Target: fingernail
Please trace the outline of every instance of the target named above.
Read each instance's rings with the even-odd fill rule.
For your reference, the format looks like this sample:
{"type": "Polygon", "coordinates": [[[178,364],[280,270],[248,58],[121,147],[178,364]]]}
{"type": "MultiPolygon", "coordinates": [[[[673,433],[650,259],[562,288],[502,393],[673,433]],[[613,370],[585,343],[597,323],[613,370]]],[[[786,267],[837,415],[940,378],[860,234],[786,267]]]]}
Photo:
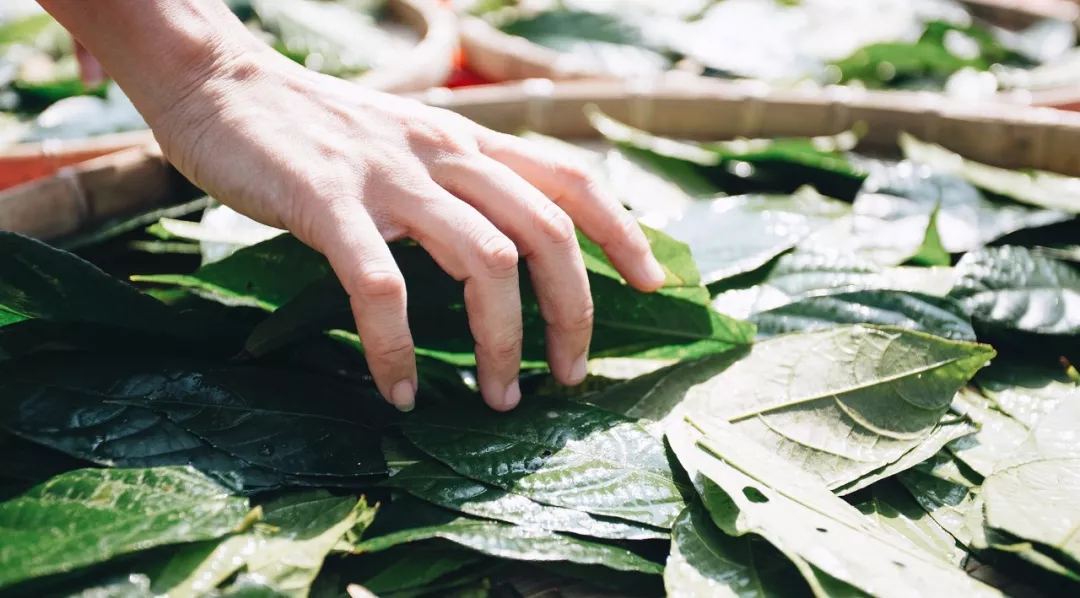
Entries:
{"type": "Polygon", "coordinates": [[[376,596],[367,589],[355,584],[347,585],[347,592],[350,598],[376,598],[376,596]]]}
{"type": "Polygon", "coordinates": [[[586,352],[581,355],[573,364],[569,373],[570,379],[569,381],[571,385],[575,385],[583,383],[587,376],[587,367],[588,353],[586,352]]]}
{"type": "Polygon", "coordinates": [[[641,274],[643,278],[648,284],[658,286],[663,284],[666,280],[666,273],[659,263],[654,257],[650,255],[641,267],[641,274]]]}
{"type": "Polygon", "coordinates": [[[391,390],[390,397],[391,401],[399,411],[406,412],[413,410],[415,403],[415,390],[412,381],[405,380],[394,385],[391,390]]]}
{"type": "Polygon", "coordinates": [[[515,378],[508,386],[503,401],[503,406],[504,410],[510,410],[517,406],[521,398],[521,392],[518,378],[515,378]]]}

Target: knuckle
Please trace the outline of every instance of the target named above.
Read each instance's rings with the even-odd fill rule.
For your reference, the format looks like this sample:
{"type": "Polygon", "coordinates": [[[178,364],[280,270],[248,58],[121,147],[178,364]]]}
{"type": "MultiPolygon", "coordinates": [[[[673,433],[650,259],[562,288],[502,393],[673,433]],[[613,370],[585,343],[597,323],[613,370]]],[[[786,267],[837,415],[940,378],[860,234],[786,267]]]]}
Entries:
{"type": "Polygon", "coordinates": [[[520,342],[522,331],[521,327],[515,327],[508,333],[503,333],[496,336],[491,342],[480,345],[486,354],[499,361],[512,361],[516,362],[520,361],[520,342]]]}
{"type": "Polygon", "coordinates": [[[455,127],[447,126],[443,124],[426,120],[417,120],[410,123],[408,134],[409,145],[416,151],[426,153],[448,153],[455,154],[466,153],[477,148],[473,142],[471,149],[467,136],[458,131],[455,127]]]}
{"type": "Polygon", "coordinates": [[[593,184],[593,179],[592,175],[580,167],[576,165],[560,161],[553,164],[552,168],[555,174],[564,185],[572,189],[582,189],[591,187],[593,184]]]}
{"type": "Polygon", "coordinates": [[[411,338],[407,335],[396,335],[385,339],[377,335],[367,344],[367,356],[383,363],[399,363],[412,359],[414,352],[414,347],[411,338]]]}
{"type": "Polygon", "coordinates": [[[499,234],[494,234],[482,240],[477,245],[476,250],[481,261],[487,272],[497,278],[505,278],[516,274],[519,258],[517,249],[507,237],[499,234]]]}
{"type": "Polygon", "coordinates": [[[559,318],[555,325],[564,330],[577,331],[587,330],[592,328],[595,311],[595,307],[591,298],[588,298],[585,303],[572,312],[569,312],[559,318]]]}
{"type": "Polygon", "coordinates": [[[575,241],[575,227],[571,218],[555,204],[545,201],[541,206],[536,216],[537,220],[537,227],[544,236],[552,242],[561,245],[575,241]]]}
{"type": "Polygon", "coordinates": [[[403,303],[406,299],[406,285],[400,274],[389,270],[372,269],[362,272],[355,277],[352,286],[349,290],[352,295],[361,300],[373,302],[383,302],[390,301],[403,303]]]}

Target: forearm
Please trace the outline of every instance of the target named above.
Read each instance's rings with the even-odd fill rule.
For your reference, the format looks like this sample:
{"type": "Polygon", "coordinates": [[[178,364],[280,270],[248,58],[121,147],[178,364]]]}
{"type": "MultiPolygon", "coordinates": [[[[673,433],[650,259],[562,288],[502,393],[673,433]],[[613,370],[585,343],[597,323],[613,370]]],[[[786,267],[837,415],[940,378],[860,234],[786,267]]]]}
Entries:
{"type": "Polygon", "coordinates": [[[213,73],[220,73],[235,67],[246,55],[267,51],[267,47],[253,37],[220,0],[39,0],[40,5],[66,27],[100,62],[108,73],[118,82],[151,125],[175,102],[183,97],[213,73]]]}

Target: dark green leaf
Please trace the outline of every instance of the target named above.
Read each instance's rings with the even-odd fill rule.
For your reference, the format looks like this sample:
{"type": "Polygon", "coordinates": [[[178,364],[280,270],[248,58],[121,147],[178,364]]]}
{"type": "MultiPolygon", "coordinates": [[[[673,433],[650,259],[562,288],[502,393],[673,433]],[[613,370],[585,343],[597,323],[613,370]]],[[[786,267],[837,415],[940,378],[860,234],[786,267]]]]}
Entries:
{"type": "Polygon", "coordinates": [[[69,571],[106,561],[117,556],[157,546],[218,538],[236,530],[248,514],[248,500],[229,496],[226,490],[189,468],[165,468],[120,470],[88,469],[62,474],[14,499],[0,503],[0,587],[41,576],[69,571]]]}
{"type": "Polygon", "coordinates": [[[927,333],[954,340],[975,341],[976,337],[968,315],[956,301],[919,293],[882,290],[867,290],[806,298],[797,302],[754,314],[749,320],[758,327],[759,338],[801,331],[806,332],[826,329],[846,324],[867,324],[893,326],[927,333]]]}
{"type": "Polygon", "coordinates": [[[586,565],[600,565],[621,571],[661,574],[662,567],[623,548],[582,540],[566,535],[493,521],[458,516],[453,512],[425,504],[417,500],[400,499],[383,509],[384,513],[355,548],[356,553],[379,552],[399,545],[437,538],[448,540],[491,556],[514,560],[537,561],[566,561],[586,565]]]}
{"type": "Polygon", "coordinates": [[[971,548],[973,544],[972,533],[968,526],[968,520],[974,505],[974,492],[980,481],[976,473],[963,470],[950,454],[943,451],[926,462],[899,474],[896,478],[938,525],[952,535],[961,545],[971,548]]]}
{"type": "Polygon", "coordinates": [[[666,435],[679,460],[695,481],[717,526],[730,535],[759,534],[785,554],[800,558],[835,579],[872,595],[886,598],[916,595],[951,595],[1001,597],[1000,593],[969,578],[964,572],[937,558],[923,554],[902,535],[889,528],[879,527],[841,499],[833,495],[815,477],[744,436],[723,420],[694,417],[691,424],[673,421],[666,435]]]}
{"type": "Polygon", "coordinates": [[[673,481],[661,443],[632,420],[586,404],[565,400],[531,397],[510,413],[496,413],[477,401],[461,405],[450,405],[410,415],[400,426],[411,442],[460,474],[546,504],[668,528],[682,509],[682,498],[673,481]]]}
{"type": "Polygon", "coordinates": [[[788,598],[813,595],[788,559],[768,544],[753,536],[729,536],[717,528],[702,505],[695,504],[687,507],[673,526],[671,551],[664,573],[665,587],[669,596],[706,596],[740,598],[788,598]]]}
{"type": "Polygon", "coordinates": [[[78,357],[20,360],[11,365],[1,383],[7,403],[0,406],[0,424],[22,437],[72,455],[104,465],[131,467],[189,464],[233,488],[249,493],[286,485],[355,486],[387,471],[380,450],[379,429],[397,417],[371,387],[361,388],[311,374],[254,367],[181,363],[176,361],[78,357]]]}
{"type": "Polygon", "coordinates": [[[907,261],[913,265],[930,267],[937,266],[951,266],[951,255],[943,246],[939,232],[937,222],[940,211],[940,203],[930,215],[923,241],[913,256],[907,261]]]}
{"type": "Polygon", "coordinates": [[[1010,334],[1018,333],[1042,340],[1044,349],[1052,350],[1069,346],[1080,333],[1080,270],[1067,263],[1040,256],[1022,247],[1006,246],[985,249],[965,255],[956,266],[957,278],[951,296],[961,301],[972,317],[977,331],[991,339],[1010,340],[1010,334]]]}
{"type": "Polygon", "coordinates": [[[941,146],[923,142],[907,134],[901,134],[899,142],[906,158],[913,161],[929,165],[936,170],[956,175],[985,190],[1029,205],[1076,214],[1080,213],[1080,179],[1041,171],[1023,171],[998,168],[968,160],[941,146]]]}
{"type": "Polygon", "coordinates": [[[903,535],[922,550],[956,566],[961,566],[968,553],[958,546],[956,539],[937,523],[912,497],[903,487],[891,479],[871,486],[869,499],[856,505],[861,512],[872,519],[881,527],[889,527],[903,535]]]}
{"type": "Polygon", "coordinates": [[[63,239],[55,243],[59,247],[68,251],[97,244],[145,227],[157,222],[163,218],[178,218],[191,215],[206,209],[215,203],[208,196],[178,205],[155,209],[133,216],[127,215],[120,219],[113,220],[102,224],[94,228],[63,239]]]}
{"type": "Polygon", "coordinates": [[[473,551],[450,544],[421,544],[407,545],[342,561],[339,568],[346,570],[349,577],[376,595],[383,595],[408,590],[419,590],[458,571],[484,561],[485,557],[473,551]]]}
{"type": "Polygon", "coordinates": [[[474,516],[557,532],[563,532],[598,538],[631,540],[666,539],[669,534],[652,528],[596,517],[582,511],[546,505],[534,502],[528,498],[462,476],[442,464],[428,460],[408,466],[383,484],[407,491],[414,496],[442,507],[474,516]]]}
{"type": "Polygon", "coordinates": [[[931,454],[951,438],[934,434],[954,395],[995,353],[988,346],[947,340],[901,329],[854,326],[818,332],[788,335],[755,344],[749,355],[688,392],[682,407],[686,413],[724,418],[743,434],[814,475],[830,488],[842,487],[879,468],[897,462],[909,452],[932,439],[942,443],[930,450],[931,454]]]}
{"type": "Polygon", "coordinates": [[[331,273],[330,265],[323,256],[290,235],[281,235],[262,243],[242,249],[224,260],[207,265],[190,275],[145,275],[133,277],[135,281],[182,286],[205,293],[227,304],[252,306],[271,311],[283,305],[300,293],[305,287],[331,273]]]}

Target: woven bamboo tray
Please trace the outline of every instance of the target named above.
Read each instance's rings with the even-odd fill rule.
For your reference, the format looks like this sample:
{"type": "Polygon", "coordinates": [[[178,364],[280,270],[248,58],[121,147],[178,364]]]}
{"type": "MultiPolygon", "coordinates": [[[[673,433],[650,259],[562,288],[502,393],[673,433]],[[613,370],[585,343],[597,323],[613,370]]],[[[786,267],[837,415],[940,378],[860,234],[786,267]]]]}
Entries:
{"type": "MultiPolygon", "coordinates": [[[[469,69],[485,79],[502,82],[534,78],[557,80],[614,80],[615,75],[583,67],[559,52],[533,43],[523,38],[502,33],[480,18],[468,16],[462,18],[459,28],[461,46],[469,69]]],[[[1019,28],[1044,18],[1056,18],[1076,23],[1080,28],[1080,0],[960,0],[977,16],[1005,27],[1019,28]]],[[[1080,110],[1080,86],[1030,92],[998,94],[1000,100],[1014,103],[1080,110]]]]}
{"type": "MultiPolygon", "coordinates": [[[[454,60],[458,39],[456,19],[452,11],[433,0],[389,0],[388,7],[395,19],[416,31],[421,37],[419,43],[393,63],[374,70],[352,79],[357,83],[371,88],[394,93],[413,92],[443,84],[454,68],[454,60]]],[[[21,144],[0,151],[0,190],[47,175],[64,167],[128,148],[143,145],[153,139],[148,130],[99,136],[87,139],[21,144]]]]}
{"type": "Polygon", "coordinates": [[[183,188],[182,177],[168,164],[156,143],[151,142],[60,169],[54,174],[0,192],[0,230],[17,232],[47,240],[59,238],[73,233],[89,225],[131,212],[177,202],[183,188]]]}
{"type": "Polygon", "coordinates": [[[586,139],[599,137],[586,118],[582,108],[592,103],[614,118],[657,134],[679,138],[712,140],[745,137],[815,136],[843,132],[861,121],[870,126],[859,147],[897,154],[896,139],[901,131],[944,146],[976,161],[1007,168],[1034,168],[1080,177],[1080,113],[993,103],[975,104],[956,102],[938,94],[909,92],[872,92],[840,87],[811,92],[780,90],[755,82],[733,82],[692,77],[666,79],[644,84],[640,82],[580,81],[554,83],[545,79],[453,90],[435,89],[417,96],[430,104],[450,109],[491,128],[513,133],[524,129],[568,139],[586,139]]]}

